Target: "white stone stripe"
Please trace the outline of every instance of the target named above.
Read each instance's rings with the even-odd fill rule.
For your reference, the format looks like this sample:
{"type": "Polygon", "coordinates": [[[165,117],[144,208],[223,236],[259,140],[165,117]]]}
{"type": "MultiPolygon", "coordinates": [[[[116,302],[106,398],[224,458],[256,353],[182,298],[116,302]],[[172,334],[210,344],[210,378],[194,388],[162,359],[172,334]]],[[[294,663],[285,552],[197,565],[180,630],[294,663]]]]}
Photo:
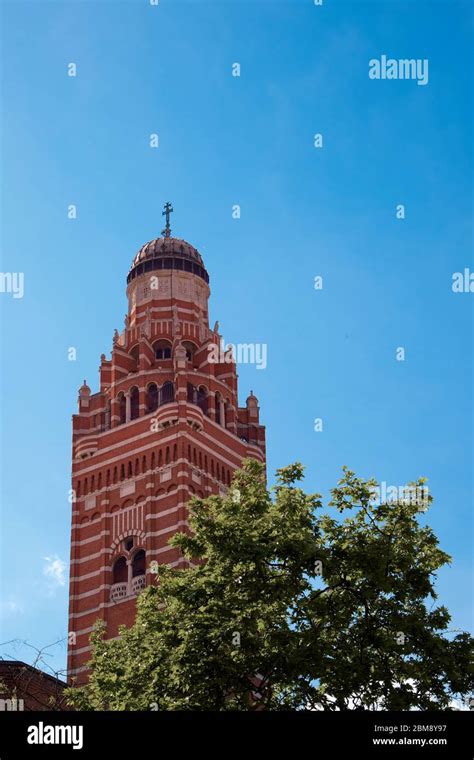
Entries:
{"type": "Polygon", "coordinates": [[[89,579],[99,575],[104,572],[111,570],[110,566],[102,566],[95,571],[84,574],[85,575],[70,576],[69,581],[72,582],[88,580],[89,579]]]}
{"type": "Polygon", "coordinates": [[[101,592],[102,590],[109,589],[111,584],[103,584],[92,590],[75,595],[70,595],[70,600],[78,600],[92,596],[101,592]]]}
{"type": "Polygon", "coordinates": [[[94,536],[78,541],[72,541],[70,546],[76,546],[89,544],[99,540],[104,536],[110,535],[110,532],[108,530],[104,530],[94,536]]]}
{"type": "Polygon", "coordinates": [[[105,547],[100,551],[86,556],[79,559],[74,559],[70,561],[70,564],[81,564],[88,561],[95,559],[100,558],[102,554],[113,554],[113,549],[105,547]]]}

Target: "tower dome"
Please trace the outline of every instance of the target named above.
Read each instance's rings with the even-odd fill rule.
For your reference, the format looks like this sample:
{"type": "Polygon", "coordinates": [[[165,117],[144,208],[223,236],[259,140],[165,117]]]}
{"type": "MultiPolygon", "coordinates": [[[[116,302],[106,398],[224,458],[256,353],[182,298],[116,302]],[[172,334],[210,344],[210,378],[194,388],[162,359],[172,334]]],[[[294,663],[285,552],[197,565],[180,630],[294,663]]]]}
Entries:
{"type": "Polygon", "coordinates": [[[209,276],[205,268],[203,260],[196,248],[187,241],[169,236],[157,238],[148,242],[142,246],[134,258],[126,280],[128,284],[136,277],[144,273],[162,269],[173,269],[189,272],[199,276],[207,283],[209,283],[209,276]]]}

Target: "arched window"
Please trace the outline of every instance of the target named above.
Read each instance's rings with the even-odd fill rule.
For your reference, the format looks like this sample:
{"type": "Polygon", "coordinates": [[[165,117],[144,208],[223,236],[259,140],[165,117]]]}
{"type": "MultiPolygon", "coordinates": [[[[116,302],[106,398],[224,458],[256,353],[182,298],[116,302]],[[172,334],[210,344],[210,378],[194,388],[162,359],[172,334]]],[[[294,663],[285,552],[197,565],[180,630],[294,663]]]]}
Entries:
{"type": "Polygon", "coordinates": [[[126,423],[126,401],[124,393],[120,392],[118,396],[118,406],[119,420],[120,424],[126,423]]]}
{"type": "Polygon", "coordinates": [[[216,423],[218,424],[222,424],[221,415],[221,403],[222,399],[221,395],[217,392],[216,391],[215,398],[215,407],[216,423]]]}
{"type": "Polygon", "coordinates": [[[187,385],[187,399],[188,403],[191,403],[196,404],[197,402],[197,390],[193,384],[189,383],[187,385]]]}
{"type": "Polygon", "coordinates": [[[208,405],[207,392],[206,388],[204,386],[200,386],[197,391],[197,405],[200,407],[204,414],[207,414],[208,405]]]}
{"type": "Polygon", "coordinates": [[[110,429],[111,421],[111,404],[110,400],[108,400],[106,405],[105,414],[105,421],[104,426],[105,430],[109,430],[110,429]]]}
{"type": "Polygon", "coordinates": [[[183,345],[186,350],[186,357],[188,361],[192,361],[196,348],[195,344],[192,343],[188,341],[184,341],[182,345],[183,345]]]}
{"type": "Polygon", "coordinates": [[[128,573],[126,559],[122,556],[115,561],[113,568],[113,584],[127,582],[128,578],[128,573]]]}
{"type": "Polygon", "coordinates": [[[160,340],[155,343],[154,346],[155,355],[156,359],[160,360],[165,359],[171,359],[171,345],[168,341],[160,340]]]}
{"type": "Polygon", "coordinates": [[[161,389],[161,404],[169,403],[174,401],[174,386],[172,382],[165,382],[161,389]]]}
{"type": "Polygon", "coordinates": [[[225,402],[224,409],[224,416],[223,425],[227,428],[230,423],[230,403],[227,399],[225,402]]]}
{"type": "Polygon", "coordinates": [[[139,390],[135,385],[130,391],[130,415],[132,420],[139,417],[139,390]]]}
{"type": "Polygon", "coordinates": [[[145,550],[140,550],[136,552],[133,558],[132,567],[132,577],[135,577],[139,575],[144,575],[146,571],[145,550]]]}
{"type": "Polygon", "coordinates": [[[155,383],[151,383],[148,387],[146,401],[147,413],[150,413],[154,411],[158,408],[158,401],[159,397],[158,392],[158,388],[155,383]]]}

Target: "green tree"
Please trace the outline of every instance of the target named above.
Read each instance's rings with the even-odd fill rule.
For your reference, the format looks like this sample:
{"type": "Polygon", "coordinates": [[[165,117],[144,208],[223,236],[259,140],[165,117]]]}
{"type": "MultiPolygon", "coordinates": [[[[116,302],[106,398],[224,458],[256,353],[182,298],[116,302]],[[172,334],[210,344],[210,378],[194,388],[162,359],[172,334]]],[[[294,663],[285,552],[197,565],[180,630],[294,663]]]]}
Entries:
{"type": "MultiPolygon", "coordinates": [[[[432,499],[404,498],[394,503],[377,503],[374,497],[375,481],[358,479],[348,468],[333,492],[327,513],[318,494],[307,495],[297,484],[304,472],[299,463],[280,470],[273,495],[267,489],[263,465],[249,459],[235,475],[228,494],[190,502],[190,534],[176,534],[170,541],[192,562],[187,570],[158,566],[155,585],[148,587],[138,598],[136,622],[131,628],[122,627],[120,638],[106,642],[101,624],[92,635],[91,675],[88,684],[68,691],[77,709],[147,710],[358,709],[448,709],[452,697],[466,695],[473,686],[469,670],[472,641],[467,633],[448,634],[450,615],[445,607],[436,605],[435,572],[449,561],[431,529],[420,525],[419,518],[432,499]]],[[[424,488],[423,479],[410,487],[424,488]]]]}

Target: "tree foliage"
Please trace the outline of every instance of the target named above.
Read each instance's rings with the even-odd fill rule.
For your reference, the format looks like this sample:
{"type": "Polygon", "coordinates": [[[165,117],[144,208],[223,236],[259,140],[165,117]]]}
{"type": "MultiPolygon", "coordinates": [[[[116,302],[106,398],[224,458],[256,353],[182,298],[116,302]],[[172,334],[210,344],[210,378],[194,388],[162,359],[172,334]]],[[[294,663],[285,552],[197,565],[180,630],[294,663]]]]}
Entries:
{"type": "MultiPolygon", "coordinates": [[[[131,628],[122,627],[119,639],[106,641],[101,624],[93,631],[90,681],[86,686],[70,689],[70,697],[78,709],[146,710],[359,709],[448,709],[452,697],[467,694],[472,687],[469,665],[472,642],[467,633],[449,634],[450,615],[444,606],[437,606],[434,585],[437,570],[450,561],[430,527],[420,525],[420,517],[431,500],[405,499],[388,504],[374,500],[375,480],[362,480],[346,467],[326,510],[318,494],[307,494],[298,486],[304,468],[298,463],[280,470],[273,494],[267,490],[264,466],[249,459],[235,475],[228,495],[190,501],[190,532],[177,534],[170,540],[191,563],[185,570],[159,565],[155,584],[147,588],[138,598],[136,622],[131,628]]],[[[410,486],[422,487],[423,479],[410,486]]]]}

